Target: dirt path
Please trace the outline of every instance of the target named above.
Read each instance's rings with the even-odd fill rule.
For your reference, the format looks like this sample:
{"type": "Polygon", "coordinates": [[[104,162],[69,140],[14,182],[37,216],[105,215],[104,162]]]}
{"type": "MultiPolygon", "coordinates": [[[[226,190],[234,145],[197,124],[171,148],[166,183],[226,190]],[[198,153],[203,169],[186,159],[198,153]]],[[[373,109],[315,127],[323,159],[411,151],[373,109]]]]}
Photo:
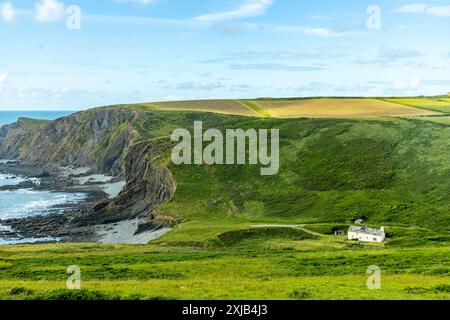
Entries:
{"type": "Polygon", "coordinates": [[[157,239],[172,229],[170,228],[164,228],[156,230],[152,230],[144,232],[137,234],[135,234],[138,228],[139,222],[138,218],[132,220],[128,220],[106,225],[101,225],[96,227],[98,236],[100,237],[99,243],[106,244],[146,244],[153,240],[157,239]]]}
{"type": "Polygon", "coordinates": [[[306,224],[260,224],[256,225],[251,225],[252,228],[294,228],[299,229],[309,234],[321,237],[324,237],[324,235],[307,229],[305,229],[306,224]]]}

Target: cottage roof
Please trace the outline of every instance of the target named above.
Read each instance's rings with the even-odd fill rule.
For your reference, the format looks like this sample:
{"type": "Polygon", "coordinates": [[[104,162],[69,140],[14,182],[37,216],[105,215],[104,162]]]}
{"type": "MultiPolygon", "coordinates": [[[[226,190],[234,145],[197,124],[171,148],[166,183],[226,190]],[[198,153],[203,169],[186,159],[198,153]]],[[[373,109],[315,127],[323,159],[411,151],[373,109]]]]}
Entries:
{"type": "Polygon", "coordinates": [[[355,232],[365,234],[378,236],[382,236],[383,232],[382,230],[375,229],[364,226],[361,227],[357,226],[351,226],[349,230],[349,232],[355,232]]]}

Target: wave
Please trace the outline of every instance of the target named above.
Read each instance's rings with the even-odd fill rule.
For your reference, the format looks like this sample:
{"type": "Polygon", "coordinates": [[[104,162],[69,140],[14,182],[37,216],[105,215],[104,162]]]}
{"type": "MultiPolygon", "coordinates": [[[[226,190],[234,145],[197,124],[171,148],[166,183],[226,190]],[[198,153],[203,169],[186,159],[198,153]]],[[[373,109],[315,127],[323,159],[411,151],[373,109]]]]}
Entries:
{"type": "Polygon", "coordinates": [[[43,242],[53,242],[58,241],[61,239],[50,237],[43,237],[41,238],[8,238],[4,239],[0,238],[0,245],[4,245],[21,244],[25,244],[43,242]]]}
{"type": "Polygon", "coordinates": [[[30,178],[8,174],[1,174],[0,172],[0,186],[14,186],[19,184],[23,182],[30,181],[34,184],[36,185],[40,185],[41,181],[39,178],[30,178]]]}
{"type": "Polygon", "coordinates": [[[61,213],[70,208],[74,205],[87,199],[87,194],[83,193],[66,193],[62,192],[40,191],[28,189],[19,189],[21,190],[7,191],[0,191],[0,219],[21,218],[38,215],[43,215],[51,213],[61,213]]]}

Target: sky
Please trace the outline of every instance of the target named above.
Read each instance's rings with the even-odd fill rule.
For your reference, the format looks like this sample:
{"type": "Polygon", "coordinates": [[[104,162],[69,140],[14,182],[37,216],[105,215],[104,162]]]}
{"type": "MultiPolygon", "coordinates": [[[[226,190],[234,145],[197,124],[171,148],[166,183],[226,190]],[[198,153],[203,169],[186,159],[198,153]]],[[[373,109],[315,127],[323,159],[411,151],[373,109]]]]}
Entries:
{"type": "Polygon", "coordinates": [[[393,96],[445,94],[450,91],[450,1],[392,0],[151,0],[0,0],[0,110],[76,110],[112,104],[175,100],[252,98],[261,97],[349,96],[393,96]]]}

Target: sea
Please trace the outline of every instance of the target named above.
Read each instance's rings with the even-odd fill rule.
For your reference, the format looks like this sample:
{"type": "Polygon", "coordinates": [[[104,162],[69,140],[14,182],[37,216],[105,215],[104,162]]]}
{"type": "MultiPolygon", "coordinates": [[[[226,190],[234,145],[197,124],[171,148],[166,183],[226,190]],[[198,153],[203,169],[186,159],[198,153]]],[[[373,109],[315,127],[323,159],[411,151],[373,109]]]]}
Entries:
{"type": "Polygon", "coordinates": [[[22,117],[33,118],[31,119],[53,120],[62,117],[67,116],[75,111],[0,111],[0,126],[11,123],[16,122],[18,118],[22,117]]]}
{"type": "MultiPolygon", "coordinates": [[[[7,190],[0,191],[0,220],[15,218],[22,218],[53,213],[64,213],[64,211],[87,199],[88,195],[84,193],[71,193],[55,191],[36,190],[29,188],[14,190],[9,191],[7,190]]],[[[0,126],[15,122],[20,117],[24,117],[38,119],[53,120],[70,114],[73,112],[65,111],[0,111],[0,126]]],[[[21,182],[29,180],[36,184],[40,183],[40,179],[21,176],[17,176],[7,172],[5,173],[0,173],[0,186],[17,185],[21,182]]],[[[9,239],[0,237],[0,245],[23,243],[28,243],[57,240],[58,239],[44,238],[35,239],[25,238],[19,238],[9,239]]],[[[0,225],[0,231],[10,231],[9,227],[0,225]]],[[[15,159],[0,159],[0,163],[8,162],[15,159]]]]}

